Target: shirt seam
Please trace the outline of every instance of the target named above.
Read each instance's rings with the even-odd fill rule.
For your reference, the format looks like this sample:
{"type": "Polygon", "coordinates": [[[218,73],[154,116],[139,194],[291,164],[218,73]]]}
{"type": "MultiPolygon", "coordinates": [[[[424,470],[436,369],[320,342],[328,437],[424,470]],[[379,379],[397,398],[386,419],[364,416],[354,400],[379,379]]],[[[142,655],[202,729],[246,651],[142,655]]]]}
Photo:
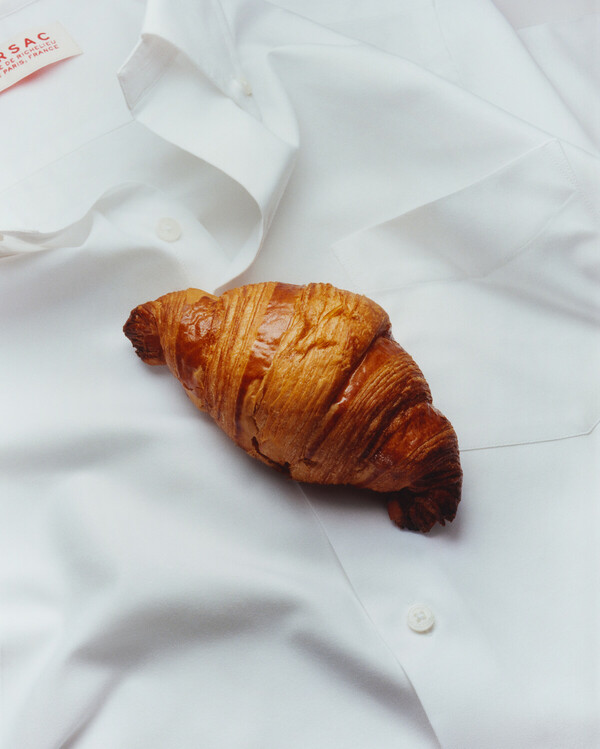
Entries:
{"type": "Polygon", "coordinates": [[[590,436],[600,424],[600,419],[597,419],[595,423],[587,430],[582,432],[543,439],[521,441],[509,443],[503,443],[492,445],[487,445],[463,448],[460,448],[460,453],[514,447],[539,444],[543,444],[562,441],[590,436]]]}
{"type": "MultiPolygon", "coordinates": [[[[131,100],[128,94],[124,88],[122,79],[119,76],[124,95],[128,106],[131,111],[137,107],[157,85],[171,67],[175,58],[180,51],[172,45],[172,43],[162,37],[155,37],[161,39],[168,47],[168,53],[164,55],[157,69],[158,71],[148,83],[144,83],[141,88],[131,100]]],[[[144,58],[134,76],[138,77],[142,76],[149,67],[154,63],[158,62],[148,48],[141,52],[142,47],[136,54],[142,53],[144,58]]]]}
{"type": "Polygon", "coordinates": [[[26,7],[34,4],[40,0],[28,0],[25,2],[17,2],[13,4],[13,7],[8,10],[0,15],[0,19],[6,18],[13,14],[18,12],[26,7]]]}
{"type": "Polygon", "coordinates": [[[113,133],[136,122],[135,118],[130,113],[130,119],[112,128],[89,139],[82,143],[73,150],[59,156],[24,176],[15,182],[0,190],[0,197],[19,186],[23,183],[63,160],[77,153],[94,142],[108,136],[113,133]]]}

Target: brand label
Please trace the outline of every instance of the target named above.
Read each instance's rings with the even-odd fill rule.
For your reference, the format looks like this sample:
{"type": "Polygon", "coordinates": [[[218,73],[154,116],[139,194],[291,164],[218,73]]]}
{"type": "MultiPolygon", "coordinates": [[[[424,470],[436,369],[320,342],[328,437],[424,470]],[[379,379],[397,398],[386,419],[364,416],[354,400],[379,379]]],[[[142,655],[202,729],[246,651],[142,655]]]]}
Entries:
{"type": "Polygon", "coordinates": [[[60,23],[53,22],[26,32],[0,44],[0,92],[10,87],[41,69],[47,66],[82,53],[82,51],[60,23]]]}

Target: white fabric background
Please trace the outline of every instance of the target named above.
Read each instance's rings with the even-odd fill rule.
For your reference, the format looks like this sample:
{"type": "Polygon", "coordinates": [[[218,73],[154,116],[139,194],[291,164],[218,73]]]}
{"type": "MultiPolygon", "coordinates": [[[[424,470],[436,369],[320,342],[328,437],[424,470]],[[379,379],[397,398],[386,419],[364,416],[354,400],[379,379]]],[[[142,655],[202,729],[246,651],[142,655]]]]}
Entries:
{"type": "Polygon", "coordinates": [[[599,547],[599,343],[598,9],[594,1],[378,0],[374,3],[246,0],[83,2],[0,2],[0,40],[58,19],[84,52],[0,94],[0,403],[4,428],[0,434],[2,673],[2,738],[7,749],[362,747],[566,749],[600,746],[599,547]],[[246,457],[189,403],[169,373],[143,366],[120,330],[133,306],[185,285],[215,290],[263,280],[326,281],[368,294],[389,310],[395,336],[422,366],[438,406],[455,424],[462,451],[464,494],[456,521],[423,537],[391,526],[383,504],[355,490],[294,485],[246,457]],[[433,631],[418,635],[406,625],[406,611],[415,601],[428,605],[436,616],[433,631]],[[176,220],[183,233],[174,243],[160,238],[156,224],[165,216],[176,220]]]}

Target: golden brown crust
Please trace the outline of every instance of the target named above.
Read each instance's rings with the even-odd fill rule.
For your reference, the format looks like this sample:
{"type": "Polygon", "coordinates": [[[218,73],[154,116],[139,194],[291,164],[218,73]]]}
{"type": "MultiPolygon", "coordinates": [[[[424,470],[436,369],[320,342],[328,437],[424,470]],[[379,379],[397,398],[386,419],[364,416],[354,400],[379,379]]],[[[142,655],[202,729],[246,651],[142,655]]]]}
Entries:
{"type": "Polygon", "coordinates": [[[366,297],[323,284],[293,285],[272,282],[239,287],[217,297],[195,289],[172,293],[134,309],[123,330],[142,359],[150,364],[166,363],[197,407],[208,412],[224,431],[251,456],[288,473],[295,480],[324,484],[351,484],[387,494],[390,518],[400,526],[422,531],[454,518],[460,497],[462,475],[456,436],[449,421],[433,407],[430,390],[415,361],[391,338],[389,318],[382,308],[366,297]]]}

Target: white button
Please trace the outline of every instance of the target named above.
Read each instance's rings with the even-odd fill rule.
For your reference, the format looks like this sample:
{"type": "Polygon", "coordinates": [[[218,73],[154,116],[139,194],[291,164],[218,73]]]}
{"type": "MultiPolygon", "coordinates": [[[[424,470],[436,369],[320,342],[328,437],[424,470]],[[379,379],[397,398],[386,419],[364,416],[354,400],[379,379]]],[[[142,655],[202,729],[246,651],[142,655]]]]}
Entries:
{"type": "Polygon", "coordinates": [[[425,604],[415,604],[410,607],[407,616],[407,622],[409,627],[414,631],[418,633],[424,633],[430,631],[434,624],[435,619],[431,610],[425,604]]]}
{"type": "Polygon", "coordinates": [[[242,77],[233,78],[232,82],[235,87],[242,91],[245,96],[251,96],[253,92],[251,85],[248,80],[242,77]]]}
{"type": "Polygon", "coordinates": [[[156,231],[158,237],[163,240],[169,242],[173,242],[178,240],[182,233],[181,227],[177,221],[172,218],[165,217],[160,219],[157,224],[156,231]]]}

